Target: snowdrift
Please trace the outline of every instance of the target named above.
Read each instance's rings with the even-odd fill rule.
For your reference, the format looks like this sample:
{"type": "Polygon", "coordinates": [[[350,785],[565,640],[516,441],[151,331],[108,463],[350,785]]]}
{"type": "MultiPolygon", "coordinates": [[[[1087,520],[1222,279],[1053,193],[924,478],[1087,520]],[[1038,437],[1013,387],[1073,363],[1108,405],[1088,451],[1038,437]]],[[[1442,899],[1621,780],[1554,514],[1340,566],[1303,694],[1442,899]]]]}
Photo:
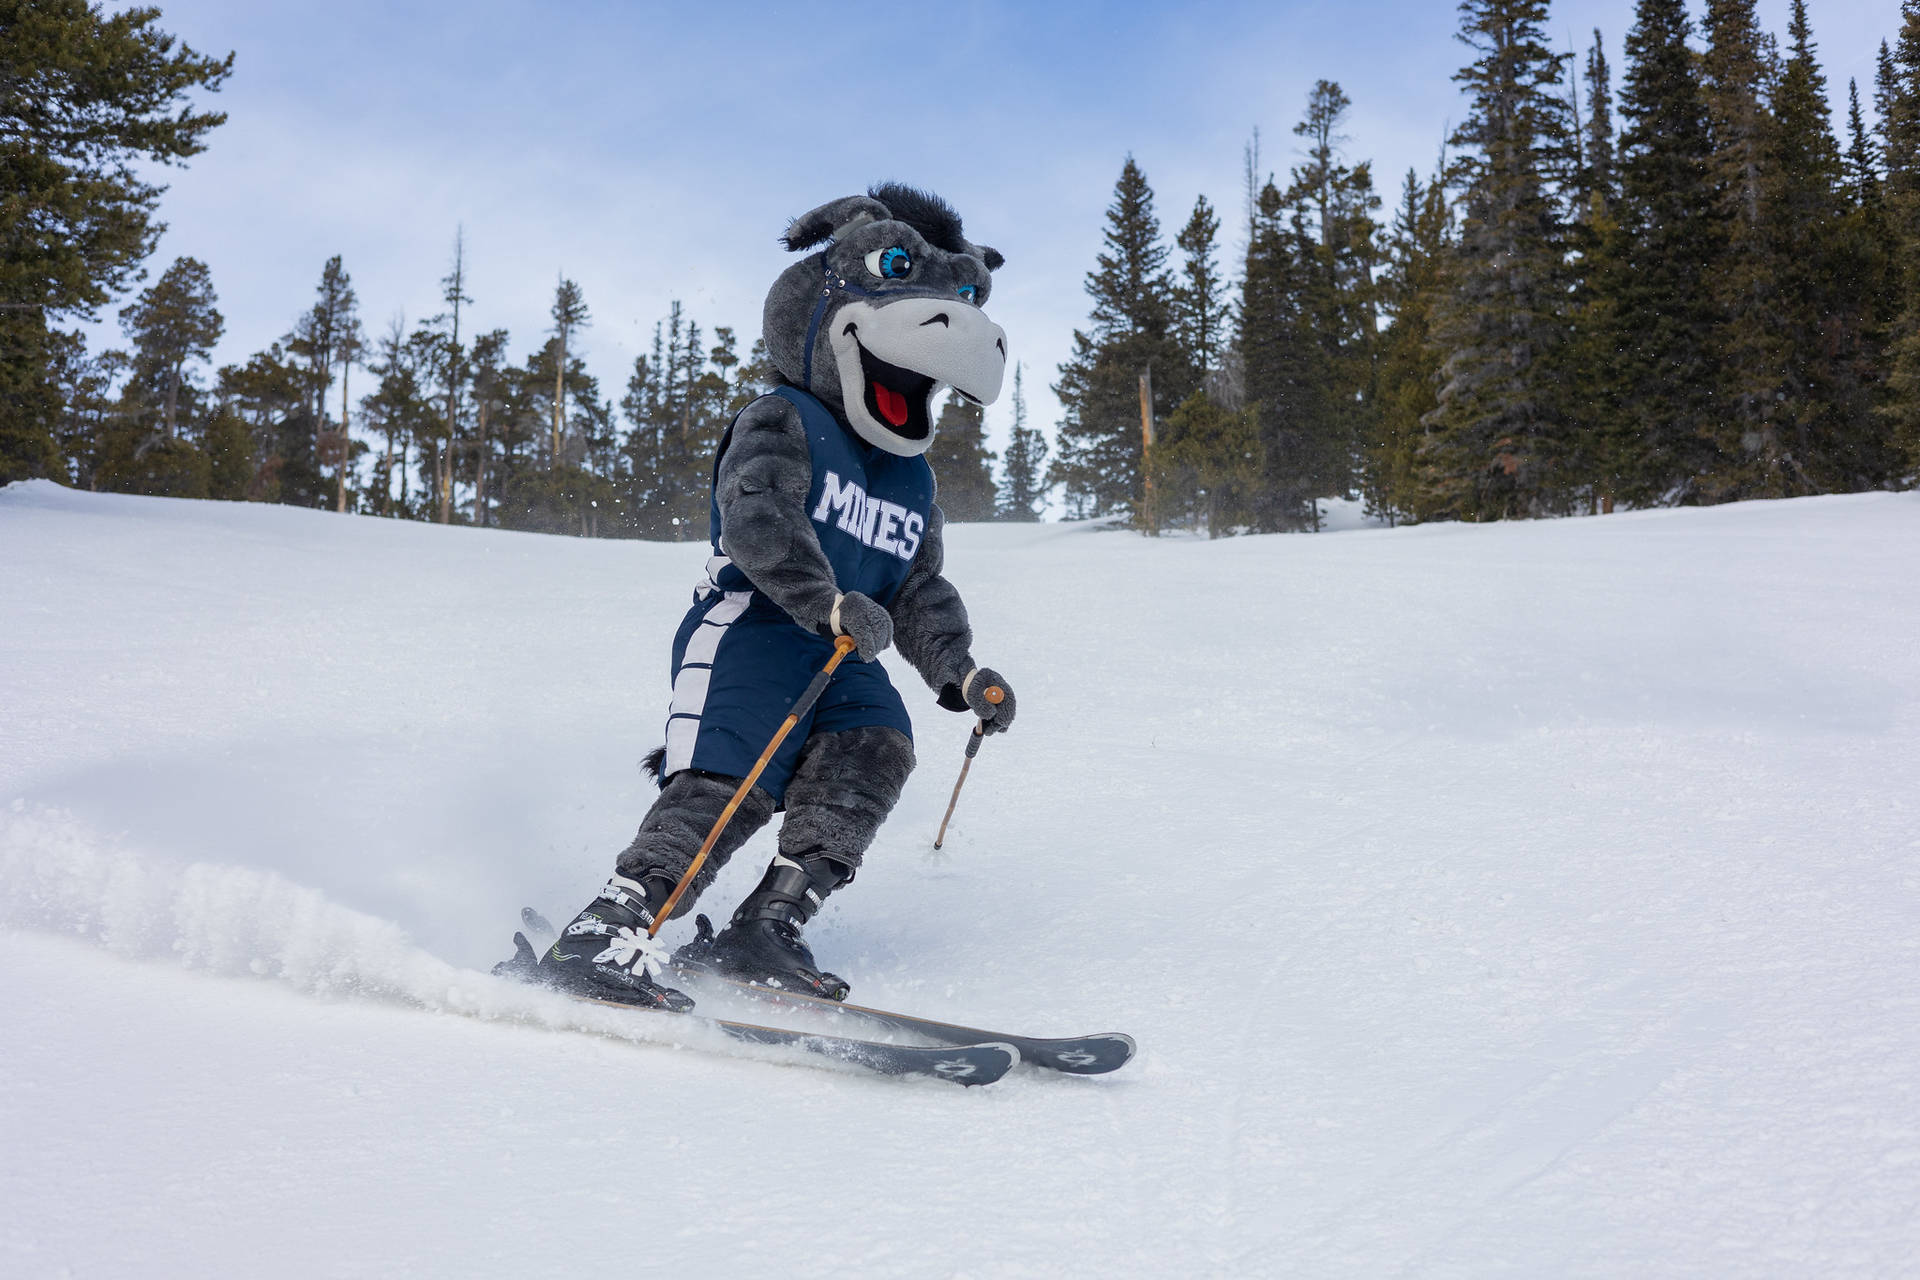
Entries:
{"type": "MultiPolygon", "coordinates": [[[[0,1273],[209,1275],[258,1266],[293,1275],[530,1274],[584,1255],[662,1275],[761,1265],[801,1275],[1891,1274],[1920,1252],[1920,835],[1912,789],[1920,770],[1920,495],[1865,495],[1500,527],[1444,526],[1204,543],[1064,525],[955,528],[949,566],[974,612],[978,654],[1019,689],[1020,726],[981,751],[942,857],[929,849],[967,733],[892,662],[915,718],[921,767],[856,885],[832,901],[810,937],[863,1001],[1040,1034],[1121,1028],[1141,1039],[1141,1061],[1098,1081],[1018,1074],[985,1091],[876,1080],[705,1044],[668,1022],[585,1007],[488,978],[525,902],[562,917],[589,894],[651,798],[637,762],[660,739],[668,640],[705,556],[701,546],[581,542],[266,508],[81,494],[38,483],[0,489],[0,1133],[0,1273]]],[[[757,837],[702,905],[721,914],[751,885],[771,845],[757,837]]]]}

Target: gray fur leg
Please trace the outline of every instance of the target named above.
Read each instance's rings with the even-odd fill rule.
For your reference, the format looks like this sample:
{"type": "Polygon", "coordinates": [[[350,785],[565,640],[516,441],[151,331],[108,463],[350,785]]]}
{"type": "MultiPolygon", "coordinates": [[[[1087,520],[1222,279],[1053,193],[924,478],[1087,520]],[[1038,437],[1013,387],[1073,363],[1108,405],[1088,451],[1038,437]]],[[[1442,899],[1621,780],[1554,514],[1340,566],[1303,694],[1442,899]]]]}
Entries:
{"type": "MultiPolygon", "coordinates": [[[[617,859],[618,874],[637,881],[663,880],[670,890],[683,874],[738,787],[740,780],[684,769],[668,779],[633,840],[617,859]]],[[[740,847],[770,819],[775,806],[770,796],[756,785],[735,814],[674,914],[683,915],[740,847]]]]}
{"type": "Polygon", "coordinates": [[[916,761],[910,738],[896,729],[874,725],[818,736],[810,740],[785,794],[786,817],[779,836],[780,853],[796,860],[826,858],[843,865],[847,879],[857,869],[879,828],[897,802],[916,761]]]}

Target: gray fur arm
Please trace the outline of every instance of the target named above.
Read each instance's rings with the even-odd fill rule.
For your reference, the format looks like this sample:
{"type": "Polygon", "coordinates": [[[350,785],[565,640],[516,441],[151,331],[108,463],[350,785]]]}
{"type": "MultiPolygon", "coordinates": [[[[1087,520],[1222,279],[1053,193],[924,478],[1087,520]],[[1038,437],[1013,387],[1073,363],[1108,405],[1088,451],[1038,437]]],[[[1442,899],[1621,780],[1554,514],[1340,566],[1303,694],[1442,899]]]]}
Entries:
{"type": "Polygon", "coordinates": [[[931,509],[927,529],[908,575],[889,607],[895,626],[893,639],[896,647],[951,710],[966,710],[965,701],[952,706],[945,691],[952,685],[954,698],[959,698],[958,687],[975,664],[970,657],[971,633],[966,608],[956,588],[941,575],[944,565],[944,514],[936,503],[931,509]]]}
{"type": "Polygon", "coordinates": [[[813,472],[804,425],[797,409],[781,396],[765,395],[751,403],[739,416],[718,467],[716,490],[723,530],[721,549],[761,592],[804,627],[826,635],[837,592],[832,568],[816,537],[807,510],[813,472]]]}

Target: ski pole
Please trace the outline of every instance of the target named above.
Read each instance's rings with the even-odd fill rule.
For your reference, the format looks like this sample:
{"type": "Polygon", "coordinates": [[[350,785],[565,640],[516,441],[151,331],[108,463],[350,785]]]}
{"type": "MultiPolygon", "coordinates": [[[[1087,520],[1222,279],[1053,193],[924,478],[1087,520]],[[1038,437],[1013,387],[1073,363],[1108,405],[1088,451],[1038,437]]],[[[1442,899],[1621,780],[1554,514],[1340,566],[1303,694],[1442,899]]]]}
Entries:
{"type": "MultiPolygon", "coordinates": [[[[972,732],[966,750],[963,765],[933,847],[936,851],[942,847],[945,832],[955,809],[961,789],[965,781],[972,762],[984,740],[986,722],[982,720],[977,723],[972,732]]],[[[983,695],[989,703],[998,706],[1005,698],[1004,690],[996,685],[987,687],[983,695]]]]}
{"type": "Polygon", "coordinates": [[[836,639],[833,654],[801,695],[719,817],[689,866],[683,874],[648,930],[649,938],[656,936],[690,886],[726,827],[799,718],[807,713],[823,692],[837,666],[856,647],[853,638],[843,635],[836,639]]]}

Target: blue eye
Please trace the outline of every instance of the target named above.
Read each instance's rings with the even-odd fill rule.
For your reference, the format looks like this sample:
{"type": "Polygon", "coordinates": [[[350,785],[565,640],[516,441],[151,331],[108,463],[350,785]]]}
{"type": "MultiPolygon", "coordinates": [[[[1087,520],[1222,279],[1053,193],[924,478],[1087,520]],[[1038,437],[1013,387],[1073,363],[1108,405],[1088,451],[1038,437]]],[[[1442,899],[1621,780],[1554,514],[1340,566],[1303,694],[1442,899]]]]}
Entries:
{"type": "Polygon", "coordinates": [[[896,246],[875,251],[866,255],[865,262],[870,274],[885,279],[902,279],[912,271],[912,259],[904,249],[896,246]]]}
{"type": "Polygon", "coordinates": [[[970,284],[957,287],[956,291],[959,296],[970,303],[975,303],[977,299],[977,287],[970,284]]]}

